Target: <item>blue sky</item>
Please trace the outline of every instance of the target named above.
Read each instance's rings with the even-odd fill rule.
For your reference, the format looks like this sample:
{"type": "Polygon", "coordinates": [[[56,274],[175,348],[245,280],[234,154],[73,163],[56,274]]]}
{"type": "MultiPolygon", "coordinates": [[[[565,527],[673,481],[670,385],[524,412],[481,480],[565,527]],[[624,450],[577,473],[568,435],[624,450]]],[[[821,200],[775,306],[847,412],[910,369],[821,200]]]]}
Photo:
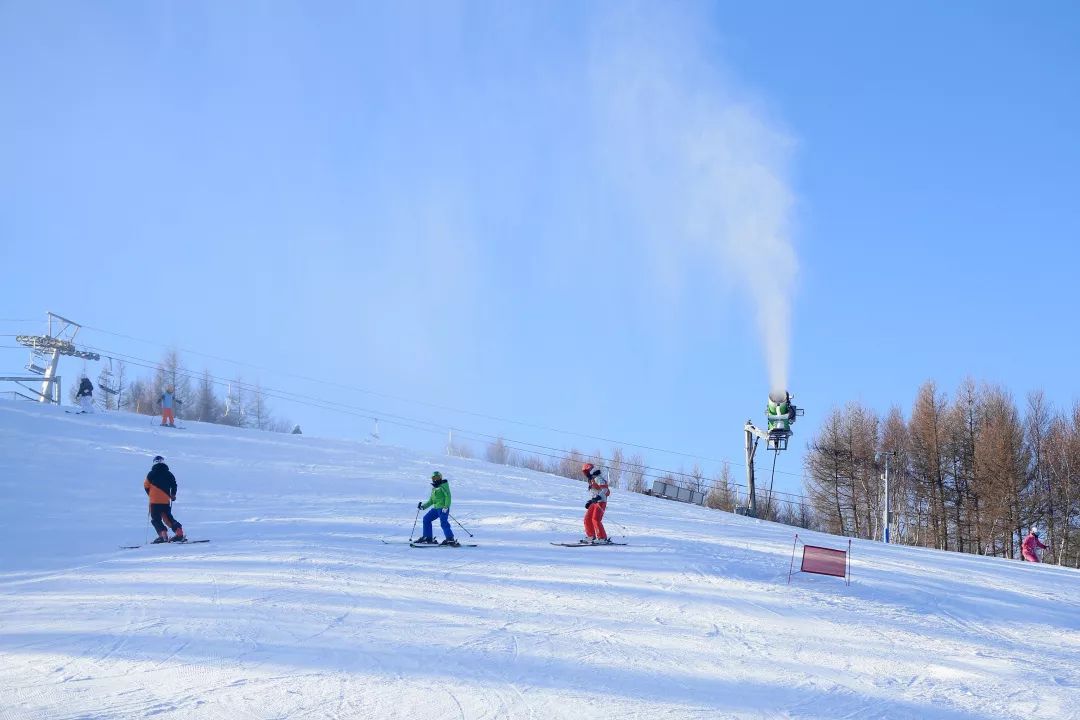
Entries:
{"type": "MultiPolygon", "coordinates": [[[[807,412],[780,469],[801,472],[801,449],[826,411],[849,400],[908,408],[918,385],[929,377],[950,388],[967,375],[1004,384],[1018,396],[1040,387],[1060,406],[1075,401],[1073,320],[1080,163],[1080,18],[1073,4],[982,2],[873,4],[615,3],[106,3],[0,3],[0,242],[4,272],[0,318],[43,320],[46,309],[150,344],[87,330],[85,341],[116,352],[157,359],[167,344],[257,365],[261,370],[188,355],[190,365],[352,405],[544,444],[593,450],[609,444],[298,380],[299,374],[437,405],[703,456],[741,460],[741,423],[761,417],[773,360],[807,412]]],[[[276,409],[313,432],[356,437],[371,430],[366,420],[277,402],[276,409]]],[[[382,425],[386,440],[427,449],[441,447],[443,437],[382,425]]],[[[24,352],[2,349],[0,371],[21,370],[24,352]]],[[[674,467],[689,460],[648,453],[655,465],[674,467]]],[[[2,334],[38,329],[33,324],[3,322],[2,334]]],[[[781,476],[777,485],[797,490],[798,477],[781,476]]]]}

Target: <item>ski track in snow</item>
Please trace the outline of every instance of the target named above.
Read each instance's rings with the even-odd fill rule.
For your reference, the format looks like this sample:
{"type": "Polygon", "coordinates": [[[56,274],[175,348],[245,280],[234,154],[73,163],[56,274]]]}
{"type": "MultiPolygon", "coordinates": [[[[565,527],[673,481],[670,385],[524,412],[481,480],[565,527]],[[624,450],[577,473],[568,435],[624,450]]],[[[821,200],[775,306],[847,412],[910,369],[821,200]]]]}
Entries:
{"type": "MultiPolygon", "coordinates": [[[[851,586],[835,578],[797,574],[787,583],[794,529],[616,490],[604,522],[628,547],[560,549],[549,542],[580,537],[585,488],[575,481],[468,460],[428,457],[394,448],[191,424],[180,434],[125,414],[67,415],[54,408],[0,401],[0,718],[417,718],[509,719],[860,718],[971,720],[978,718],[1080,718],[1080,573],[1052,567],[857,541],[853,545],[851,586]],[[209,544],[114,549],[146,540],[144,476],[153,454],[165,455],[180,484],[176,513],[192,537],[213,539],[209,544]],[[425,498],[434,468],[451,478],[455,517],[474,533],[477,548],[418,550],[407,547],[417,499],[425,498]]],[[[842,548],[846,540],[800,531],[805,540],[842,548]]]]}

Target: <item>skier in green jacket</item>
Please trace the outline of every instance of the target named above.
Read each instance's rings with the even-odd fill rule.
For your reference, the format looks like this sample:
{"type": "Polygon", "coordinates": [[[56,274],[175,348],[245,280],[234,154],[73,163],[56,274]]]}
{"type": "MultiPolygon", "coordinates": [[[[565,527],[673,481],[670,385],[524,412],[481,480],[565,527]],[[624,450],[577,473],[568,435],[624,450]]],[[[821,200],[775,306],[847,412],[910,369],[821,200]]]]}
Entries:
{"type": "Polygon", "coordinates": [[[423,516],[423,535],[413,542],[419,544],[436,544],[433,535],[433,521],[438,517],[445,538],[441,545],[460,546],[454,537],[449,520],[449,511],[451,503],[451,493],[447,481],[437,470],[431,476],[432,491],[428,501],[418,503],[418,509],[432,508],[423,516]]]}

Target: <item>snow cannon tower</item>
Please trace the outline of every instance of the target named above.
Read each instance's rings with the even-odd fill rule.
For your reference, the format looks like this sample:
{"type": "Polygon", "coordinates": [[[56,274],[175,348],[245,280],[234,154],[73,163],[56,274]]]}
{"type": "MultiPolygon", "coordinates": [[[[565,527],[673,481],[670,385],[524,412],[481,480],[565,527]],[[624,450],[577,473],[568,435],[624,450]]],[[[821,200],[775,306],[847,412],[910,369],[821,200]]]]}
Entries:
{"type": "Polygon", "coordinates": [[[774,390],[769,393],[766,409],[767,430],[761,430],[748,420],[744,426],[748,493],[748,505],[740,512],[752,517],[758,517],[755,477],[754,459],[759,441],[764,438],[767,449],[774,451],[768,501],[765,514],[767,518],[771,510],[772,487],[775,477],[776,460],[780,451],[787,449],[789,440],[793,433],[790,427],[804,412],[793,403],[791,394],[785,390],[774,390]]]}
{"type": "Polygon", "coordinates": [[[768,432],[767,437],[767,448],[775,451],[786,450],[788,441],[792,434],[791,426],[795,421],[797,416],[802,414],[792,401],[791,395],[786,391],[774,391],[769,393],[766,412],[768,432]]]}

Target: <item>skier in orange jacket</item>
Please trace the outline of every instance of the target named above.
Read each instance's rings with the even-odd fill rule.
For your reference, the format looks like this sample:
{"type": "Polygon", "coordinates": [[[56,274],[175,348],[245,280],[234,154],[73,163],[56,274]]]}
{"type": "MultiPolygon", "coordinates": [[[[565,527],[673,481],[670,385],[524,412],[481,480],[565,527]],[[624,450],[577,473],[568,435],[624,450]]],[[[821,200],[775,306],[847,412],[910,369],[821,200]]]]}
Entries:
{"type": "Polygon", "coordinates": [[[181,524],[176,520],[171,511],[171,504],[176,498],[177,485],[175,477],[166,465],[162,456],[154,456],[152,468],[144,480],[144,488],[150,503],[149,507],[151,522],[159,536],[152,542],[155,544],[167,542],[185,542],[186,538],[181,524]],[[174,535],[170,540],[166,526],[174,531],[174,535]]]}

